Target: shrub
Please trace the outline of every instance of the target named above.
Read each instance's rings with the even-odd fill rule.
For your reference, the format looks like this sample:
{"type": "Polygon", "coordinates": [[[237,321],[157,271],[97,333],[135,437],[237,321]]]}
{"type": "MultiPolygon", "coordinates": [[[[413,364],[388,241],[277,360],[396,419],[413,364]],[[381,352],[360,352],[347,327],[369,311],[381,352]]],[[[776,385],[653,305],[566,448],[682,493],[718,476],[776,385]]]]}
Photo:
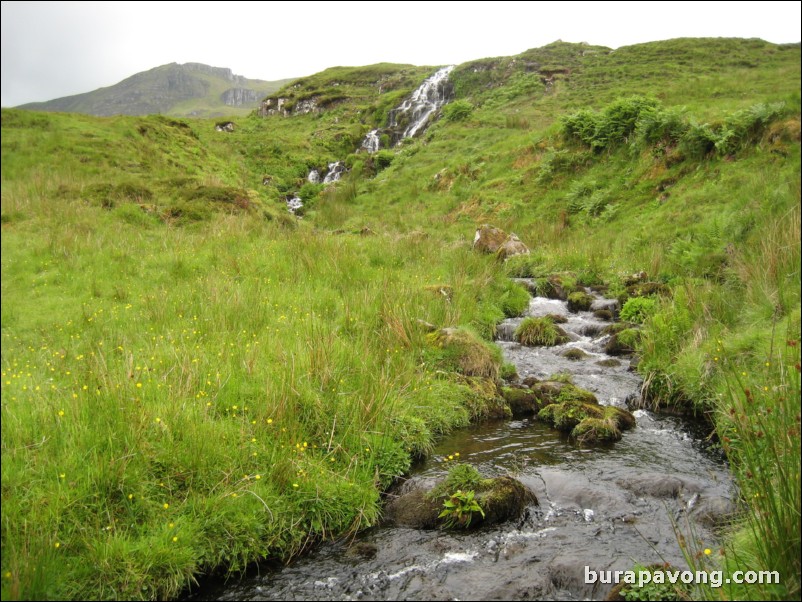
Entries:
{"type": "Polygon", "coordinates": [[[466,100],[457,100],[448,104],[443,107],[443,113],[446,120],[452,122],[466,120],[472,113],[474,109],[474,105],[466,100]]]}
{"type": "Polygon", "coordinates": [[[656,299],[648,297],[632,297],[627,300],[620,313],[620,318],[625,321],[640,324],[644,322],[648,316],[652,314],[655,310],[657,303],[656,299]]]}

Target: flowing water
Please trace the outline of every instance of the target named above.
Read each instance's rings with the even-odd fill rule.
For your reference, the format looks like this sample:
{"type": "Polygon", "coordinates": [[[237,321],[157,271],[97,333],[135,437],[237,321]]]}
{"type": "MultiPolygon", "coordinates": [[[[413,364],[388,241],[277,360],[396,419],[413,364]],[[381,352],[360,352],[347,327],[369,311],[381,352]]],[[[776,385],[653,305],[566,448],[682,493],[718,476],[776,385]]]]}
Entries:
{"type": "MultiPolygon", "coordinates": [[[[692,437],[679,419],[636,410],[637,426],[612,445],[584,447],[533,418],[485,423],[458,431],[442,440],[431,458],[417,466],[400,490],[445,475],[450,463],[443,460],[455,452],[487,476],[514,475],[537,496],[540,504],[530,506],[520,520],[466,532],[427,531],[384,526],[372,529],[346,541],[326,544],[288,566],[202,591],[201,596],[208,599],[287,600],[432,599],[602,599],[612,586],[585,582],[585,566],[594,571],[630,569],[636,561],[645,564],[668,562],[685,567],[675,534],[675,525],[703,547],[716,548],[715,527],[732,508],[733,487],[726,467],[718,456],[692,437]]],[[[602,351],[607,336],[598,334],[607,323],[594,317],[592,312],[569,313],[564,302],[535,297],[526,315],[564,314],[569,320],[563,326],[572,340],[565,345],[549,348],[522,347],[511,339],[520,318],[505,321],[498,330],[505,359],[515,364],[520,376],[546,377],[557,372],[570,372],[576,384],[594,392],[601,403],[622,406],[639,396],[640,380],[624,360],[618,365],[601,365],[596,362],[612,359],[602,351]],[[579,347],[589,355],[581,360],[569,360],[560,354],[570,347],[579,347]]],[[[594,307],[616,309],[615,301],[598,298],[594,307]]]]}

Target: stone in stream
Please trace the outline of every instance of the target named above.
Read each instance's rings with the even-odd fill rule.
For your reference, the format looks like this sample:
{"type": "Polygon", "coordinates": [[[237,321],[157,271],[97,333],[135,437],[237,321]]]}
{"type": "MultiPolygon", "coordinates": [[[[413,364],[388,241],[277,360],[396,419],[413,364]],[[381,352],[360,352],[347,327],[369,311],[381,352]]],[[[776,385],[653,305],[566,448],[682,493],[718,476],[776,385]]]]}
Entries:
{"type": "MultiPolygon", "coordinates": [[[[429,482],[405,483],[406,491],[391,499],[385,506],[383,520],[384,525],[419,529],[450,528],[459,528],[462,526],[449,521],[449,516],[441,516],[444,507],[443,502],[453,498],[457,491],[468,492],[468,487],[452,490],[445,477],[433,485],[429,482]]],[[[508,476],[486,479],[480,478],[471,485],[475,500],[483,511],[484,516],[479,512],[470,512],[470,527],[493,525],[520,518],[528,505],[538,505],[537,497],[518,480],[508,476]]],[[[467,465],[458,465],[460,469],[467,465]]]]}

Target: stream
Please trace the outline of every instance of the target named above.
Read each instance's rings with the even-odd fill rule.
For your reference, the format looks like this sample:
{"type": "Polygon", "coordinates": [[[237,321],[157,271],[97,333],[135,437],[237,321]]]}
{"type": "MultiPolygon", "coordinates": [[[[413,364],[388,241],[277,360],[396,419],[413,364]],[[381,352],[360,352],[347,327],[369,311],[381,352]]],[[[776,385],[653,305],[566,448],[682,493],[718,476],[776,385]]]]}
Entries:
{"type": "MultiPolygon", "coordinates": [[[[715,532],[731,510],[734,491],[728,470],[718,454],[692,436],[681,419],[636,409],[637,426],[613,444],[584,447],[534,418],[489,422],[462,429],[442,439],[430,458],[415,467],[399,491],[420,481],[444,477],[451,463],[443,460],[458,451],[460,460],[476,466],[485,476],[512,475],[537,495],[540,504],[530,506],[520,520],[464,532],[376,527],[345,541],[327,542],[291,565],[216,586],[208,585],[193,599],[244,600],[317,600],[404,599],[415,600],[516,599],[603,599],[611,584],[585,584],[585,567],[595,570],[630,570],[636,561],[644,565],[668,562],[685,569],[674,526],[703,547],[715,548],[718,542],[715,532]]],[[[504,321],[497,332],[505,360],[515,365],[521,379],[531,375],[541,379],[559,372],[570,372],[575,384],[593,392],[602,404],[624,407],[638,398],[641,382],[626,358],[617,358],[619,365],[600,365],[596,362],[612,359],[603,352],[607,336],[599,333],[609,322],[594,317],[592,309],[617,309],[617,302],[597,296],[591,311],[571,314],[563,301],[533,297],[525,315],[563,314],[569,321],[561,325],[572,340],[556,347],[524,347],[513,341],[513,332],[524,316],[504,321]],[[573,346],[588,354],[581,360],[571,360],[560,355],[573,346]]]]}

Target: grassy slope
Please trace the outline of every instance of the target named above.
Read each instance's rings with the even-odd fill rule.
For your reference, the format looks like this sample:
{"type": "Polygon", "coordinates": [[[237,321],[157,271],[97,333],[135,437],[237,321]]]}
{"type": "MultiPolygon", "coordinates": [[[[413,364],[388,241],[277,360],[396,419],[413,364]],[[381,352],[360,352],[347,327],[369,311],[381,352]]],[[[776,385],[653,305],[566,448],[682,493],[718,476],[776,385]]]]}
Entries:
{"type": "Polygon", "coordinates": [[[647,323],[642,362],[658,399],[690,398],[708,412],[732,375],[748,374],[771,408],[786,391],[777,333],[799,338],[799,48],[730,40],[685,40],[607,50],[559,43],[509,59],[489,59],[457,68],[453,77],[459,97],[470,108],[467,120],[438,122],[421,140],[379,160],[351,154],[361,139],[431,69],[383,66],[329,69],[280,95],[330,95],[336,80],[355,101],[336,99],[322,114],[244,120],[233,135],[214,132],[212,123],[183,124],[164,118],[90,118],[3,111],[3,597],[155,597],[173,594],[197,572],[227,565],[234,569],[263,554],[288,555],[312,540],[376,520],[377,486],[406,467],[408,450],[424,454],[434,435],[486,410],[488,403],[452,370],[472,371],[447,351],[430,348],[418,319],[444,326],[463,325],[489,337],[494,321],[520,305],[520,293],[506,284],[499,265],[468,250],[475,224],[487,220],[515,230],[535,252],[515,269],[538,275],[569,268],[584,283],[604,281],[620,291],[623,276],[643,268],[675,290],[647,323]],[[560,116],[584,107],[600,108],[635,91],[658,97],[665,107],[685,106],[689,118],[712,122],[758,102],[786,101],[787,109],[774,138],[764,133],[732,156],[670,161],[648,149],[614,148],[598,154],[558,136],[560,116]],[[327,191],[304,182],[307,171],[344,157],[353,168],[350,179],[327,191]],[[298,226],[284,214],[283,196],[300,191],[307,203],[307,216],[298,226]],[[451,286],[451,301],[431,290],[451,286]],[[597,199],[603,211],[588,210],[587,198],[597,199]],[[366,226],[377,234],[357,235],[366,226]]]}

